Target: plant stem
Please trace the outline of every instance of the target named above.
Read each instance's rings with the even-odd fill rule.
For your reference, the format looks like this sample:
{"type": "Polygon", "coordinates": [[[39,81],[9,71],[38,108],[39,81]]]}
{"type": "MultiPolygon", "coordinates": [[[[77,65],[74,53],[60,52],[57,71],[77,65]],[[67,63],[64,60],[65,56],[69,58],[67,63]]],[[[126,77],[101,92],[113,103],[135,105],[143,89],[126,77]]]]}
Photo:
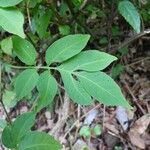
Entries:
{"type": "Polygon", "coordinates": [[[59,70],[55,67],[51,67],[45,66],[20,66],[10,65],[11,68],[20,69],[48,69],[59,70]]]}
{"type": "Polygon", "coordinates": [[[6,115],[8,123],[11,125],[12,125],[12,122],[7,111],[1,98],[0,97],[0,102],[6,115]]]}
{"type": "Polygon", "coordinates": [[[8,123],[11,125],[12,123],[8,113],[2,100],[2,85],[1,78],[2,70],[1,72],[2,68],[2,65],[0,61],[0,102],[6,115],[8,123]]]}

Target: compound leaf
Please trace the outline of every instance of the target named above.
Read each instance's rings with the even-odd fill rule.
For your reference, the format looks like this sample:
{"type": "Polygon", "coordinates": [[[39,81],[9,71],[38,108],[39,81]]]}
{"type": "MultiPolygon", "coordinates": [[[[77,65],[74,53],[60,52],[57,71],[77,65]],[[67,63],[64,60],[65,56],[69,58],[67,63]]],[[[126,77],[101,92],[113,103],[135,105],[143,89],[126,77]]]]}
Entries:
{"type": "Polygon", "coordinates": [[[19,144],[19,146],[18,150],[58,150],[62,149],[62,145],[51,136],[43,132],[38,132],[34,131],[36,132],[31,132],[27,134],[19,144]]]}
{"type": "Polygon", "coordinates": [[[120,13],[133,28],[138,34],[140,31],[140,26],[141,22],[140,20],[140,16],[138,12],[135,7],[130,1],[124,0],[125,1],[121,1],[119,4],[118,9],[120,13]]]}
{"type": "Polygon", "coordinates": [[[14,36],[13,39],[13,50],[18,58],[23,62],[28,65],[33,65],[37,62],[35,60],[37,55],[36,52],[36,51],[33,45],[28,41],[17,36],[14,36]]]}
{"type": "Polygon", "coordinates": [[[22,1],[24,0],[0,0],[0,7],[7,7],[14,6],[18,4],[22,1]]]}
{"type": "Polygon", "coordinates": [[[71,73],[65,72],[66,71],[61,71],[61,75],[63,80],[65,89],[69,97],[75,102],[82,105],[89,105],[93,103],[93,99],[92,101],[91,97],[85,90],[82,86],[80,82],[76,80],[72,77],[71,73]]]}
{"type": "Polygon", "coordinates": [[[46,71],[44,72],[40,75],[39,80],[37,86],[37,88],[39,92],[40,98],[37,104],[37,109],[36,107],[37,111],[38,111],[44,107],[45,107],[52,102],[57,92],[58,86],[57,88],[57,83],[55,79],[50,73],[49,71],[46,71]]]}
{"type": "Polygon", "coordinates": [[[25,38],[25,35],[23,30],[24,18],[23,14],[18,10],[13,8],[0,8],[0,26],[5,30],[8,32],[15,34],[23,38],[25,38]]]}
{"type": "Polygon", "coordinates": [[[118,58],[116,58],[116,57],[103,52],[99,52],[98,50],[91,50],[82,52],[81,53],[66,61],[60,66],[60,68],[65,69],[71,71],[79,70],[92,71],[96,71],[103,70],[105,68],[111,63],[118,58]]]}
{"type": "Polygon", "coordinates": [[[126,100],[123,95],[119,87],[112,78],[111,78],[106,74],[102,72],[89,73],[87,72],[80,72],[76,74],[80,81],[82,85],[85,89],[91,96],[95,98],[99,101],[106,105],[111,106],[121,106],[129,108],[131,108],[131,107],[126,100]]]}
{"type": "Polygon", "coordinates": [[[80,52],[86,45],[90,37],[89,35],[76,34],[74,35],[69,35],[62,38],[53,43],[47,50],[46,53],[46,63],[49,65],[54,62],[61,62],[66,60],[74,56],[80,52]]]}
{"type": "Polygon", "coordinates": [[[36,85],[38,80],[39,76],[35,69],[27,69],[25,70],[19,74],[15,81],[14,88],[15,86],[16,98],[19,100],[28,95],[36,85]]]}

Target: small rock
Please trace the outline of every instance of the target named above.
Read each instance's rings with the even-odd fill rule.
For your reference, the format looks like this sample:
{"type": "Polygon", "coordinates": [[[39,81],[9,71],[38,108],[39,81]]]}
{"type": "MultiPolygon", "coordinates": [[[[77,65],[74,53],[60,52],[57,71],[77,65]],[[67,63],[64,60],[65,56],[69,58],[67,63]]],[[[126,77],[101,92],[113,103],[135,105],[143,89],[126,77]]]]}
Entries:
{"type": "Polygon", "coordinates": [[[116,112],[116,119],[118,120],[122,127],[125,132],[127,130],[129,126],[127,112],[126,114],[126,109],[120,106],[118,106],[116,112]]]}
{"type": "Polygon", "coordinates": [[[84,124],[89,125],[91,124],[97,115],[98,114],[98,110],[96,109],[92,110],[91,110],[86,117],[84,121],[84,124]]]}

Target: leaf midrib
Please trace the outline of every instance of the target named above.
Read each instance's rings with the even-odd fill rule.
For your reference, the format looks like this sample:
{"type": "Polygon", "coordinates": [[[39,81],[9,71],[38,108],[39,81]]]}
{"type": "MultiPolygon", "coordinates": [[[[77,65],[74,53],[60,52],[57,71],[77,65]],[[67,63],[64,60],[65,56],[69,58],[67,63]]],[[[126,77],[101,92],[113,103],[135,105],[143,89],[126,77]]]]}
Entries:
{"type": "Polygon", "coordinates": [[[83,64],[79,65],[72,70],[73,71],[78,70],[76,69],[80,69],[80,67],[83,67],[90,64],[91,65],[95,63],[101,62],[101,63],[105,61],[107,59],[102,59],[104,60],[98,60],[91,62],[90,62],[83,64]]]}
{"type": "Polygon", "coordinates": [[[72,76],[71,75],[70,73],[71,78],[71,82],[72,81],[74,86],[78,93],[79,91],[80,94],[83,98],[84,100],[84,94],[83,96],[81,91],[80,93],[80,91],[77,87],[74,81],[72,80],[74,80],[72,76]]]}

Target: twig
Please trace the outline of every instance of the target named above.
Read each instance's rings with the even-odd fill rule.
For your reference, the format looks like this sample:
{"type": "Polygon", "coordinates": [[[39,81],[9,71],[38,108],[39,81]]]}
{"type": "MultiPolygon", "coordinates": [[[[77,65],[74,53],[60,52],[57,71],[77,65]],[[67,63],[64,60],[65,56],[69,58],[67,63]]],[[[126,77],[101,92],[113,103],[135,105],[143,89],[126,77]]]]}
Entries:
{"type": "Polygon", "coordinates": [[[130,64],[125,65],[125,67],[129,67],[142,62],[142,61],[149,60],[150,58],[150,57],[146,57],[142,59],[137,61],[130,64]]]}
{"type": "Polygon", "coordinates": [[[144,31],[138,34],[137,34],[134,36],[128,39],[124,42],[120,44],[117,48],[118,49],[120,49],[126,46],[137,39],[147,34],[150,34],[150,29],[148,29],[144,31]]]}
{"type": "Polygon", "coordinates": [[[58,120],[55,126],[50,133],[51,134],[56,138],[58,138],[59,137],[59,133],[62,128],[64,125],[68,117],[69,108],[70,102],[70,100],[67,94],[65,92],[64,98],[64,102],[62,110],[58,120]]]}
{"type": "Polygon", "coordinates": [[[88,1],[89,0],[84,0],[81,5],[79,10],[81,10],[87,5],[88,1]]]}
{"type": "Polygon", "coordinates": [[[123,78],[122,81],[125,85],[128,91],[132,97],[133,99],[133,101],[141,111],[143,114],[146,114],[144,110],[138,102],[137,99],[132,92],[127,83],[123,78]]]}
{"type": "Polygon", "coordinates": [[[26,8],[28,21],[30,29],[32,30],[31,20],[30,15],[29,6],[30,0],[28,0],[26,4],[26,8]]]}
{"type": "Polygon", "coordinates": [[[30,111],[34,111],[33,110],[35,107],[39,99],[39,97],[38,95],[33,103],[31,109],[30,107],[30,111]]]}
{"type": "Polygon", "coordinates": [[[75,136],[74,137],[76,138],[74,138],[76,141],[80,127],[80,121],[79,123],[81,113],[81,109],[79,104],[78,106],[78,114],[77,119],[78,117],[77,121],[78,119],[77,127],[75,132],[75,136]]]}
{"type": "Polygon", "coordinates": [[[105,122],[106,110],[106,106],[104,104],[103,111],[103,115],[102,128],[104,132],[105,122]]]}

